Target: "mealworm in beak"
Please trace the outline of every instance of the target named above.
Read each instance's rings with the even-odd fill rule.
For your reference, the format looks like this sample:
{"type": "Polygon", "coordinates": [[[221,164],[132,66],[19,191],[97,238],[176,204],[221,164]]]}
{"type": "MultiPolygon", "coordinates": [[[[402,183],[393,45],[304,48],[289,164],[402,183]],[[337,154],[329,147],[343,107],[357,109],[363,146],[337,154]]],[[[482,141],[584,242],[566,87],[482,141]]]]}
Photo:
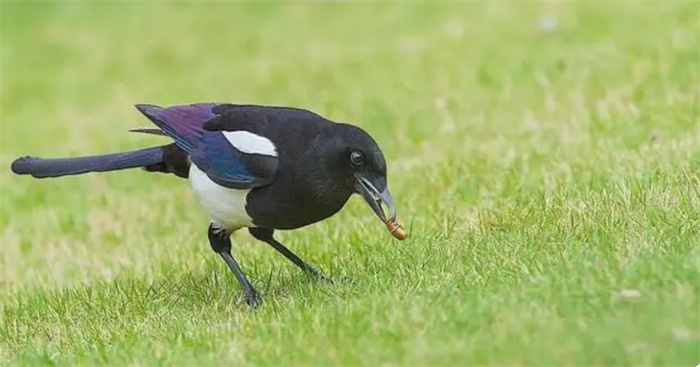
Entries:
{"type": "Polygon", "coordinates": [[[391,218],[386,221],[387,228],[394,237],[400,240],[402,240],[406,239],[408,235],[401,225],[394,219],[396,218],[391,218]]]}

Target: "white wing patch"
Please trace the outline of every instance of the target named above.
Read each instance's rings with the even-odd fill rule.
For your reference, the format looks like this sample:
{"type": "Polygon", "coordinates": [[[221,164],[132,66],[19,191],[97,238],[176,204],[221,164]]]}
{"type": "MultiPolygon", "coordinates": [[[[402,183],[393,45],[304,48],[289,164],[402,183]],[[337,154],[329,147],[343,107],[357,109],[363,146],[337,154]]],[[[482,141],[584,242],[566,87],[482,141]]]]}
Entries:
{"type": "Polygon", "coordinates": [[[248,131],[224,131],[223,133],[226,138],[235,148],[244,153],[253,154],[259,154],[276,157],[277,153],[275,145],[268,139],[248,131]]]}

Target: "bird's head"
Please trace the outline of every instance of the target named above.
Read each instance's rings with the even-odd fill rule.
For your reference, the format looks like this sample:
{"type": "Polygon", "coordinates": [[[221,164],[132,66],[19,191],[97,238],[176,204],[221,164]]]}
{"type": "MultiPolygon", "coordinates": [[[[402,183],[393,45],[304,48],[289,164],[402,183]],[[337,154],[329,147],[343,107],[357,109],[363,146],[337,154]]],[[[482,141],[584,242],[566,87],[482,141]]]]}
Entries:
{"type": "Polygon", "coordinates": [[[348,124],[339,123],[334,125],[323,140],[327,157],[325,168],[332,172],[334,177],[338,177],[345,181],[346,187],[352,187],[353,191],[361,196],[367,203],[378,217],[384,222],[395,237],[401,240],[406,239],[406,234],[396,221],[396,208],[391,194],[388,188],[387,167],[383,153],[376,141],[366,132],[358,127],[348,124]]]}

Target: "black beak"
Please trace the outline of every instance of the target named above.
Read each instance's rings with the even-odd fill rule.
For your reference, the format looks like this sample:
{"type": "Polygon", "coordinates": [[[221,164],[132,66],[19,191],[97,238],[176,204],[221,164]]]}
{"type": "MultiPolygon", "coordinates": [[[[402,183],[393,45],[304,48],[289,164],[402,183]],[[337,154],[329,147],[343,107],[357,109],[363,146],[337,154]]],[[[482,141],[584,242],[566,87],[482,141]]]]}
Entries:
{"type": "Polygon", "coordinates": [[[372,177],[368,175],[357,174],[355,177],[356,181],[355,188],[356,192],[361,195],[381,220],[386,223],[388,219],[394,219],[396,216],[396,211],[391,194],[388,190],[385,179],[378,177],[372,177]],[[389,218],[385,212],[384,209],[388,210],[389,218]],[[386,207],[385,209],[382,205],[386,207]]]}

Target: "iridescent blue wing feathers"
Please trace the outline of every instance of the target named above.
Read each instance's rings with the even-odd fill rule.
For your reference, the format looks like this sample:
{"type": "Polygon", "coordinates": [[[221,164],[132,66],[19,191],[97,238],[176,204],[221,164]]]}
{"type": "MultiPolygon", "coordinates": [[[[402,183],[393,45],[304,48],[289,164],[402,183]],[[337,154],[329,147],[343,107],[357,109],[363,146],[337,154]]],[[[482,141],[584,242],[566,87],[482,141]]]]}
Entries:
{"type": "MultiPolygon", "coordinates": [[[[218,112],[221,108],[217,109],[218,104],[212,103],[181,105],[164,108],[156,106],[142,104],[136,106],[139,110],[159,127],[162,131],[173,139],[179,147],[189,154],[192,162],[216,183],[223,186],[234,189],[248,189],[269,184],[272,180],[278,163],[276,157],[269,157],[264,160],[269,167],[262,170],[258,167],[250,167],[252,160],[242,152],[226,137],[222,131],[210,131],[204,129],[204,124],[218,116],[214,111],[218,112]]],[[[142,130],[138,132],[152,133],[150,130],[142,130]]]]}

